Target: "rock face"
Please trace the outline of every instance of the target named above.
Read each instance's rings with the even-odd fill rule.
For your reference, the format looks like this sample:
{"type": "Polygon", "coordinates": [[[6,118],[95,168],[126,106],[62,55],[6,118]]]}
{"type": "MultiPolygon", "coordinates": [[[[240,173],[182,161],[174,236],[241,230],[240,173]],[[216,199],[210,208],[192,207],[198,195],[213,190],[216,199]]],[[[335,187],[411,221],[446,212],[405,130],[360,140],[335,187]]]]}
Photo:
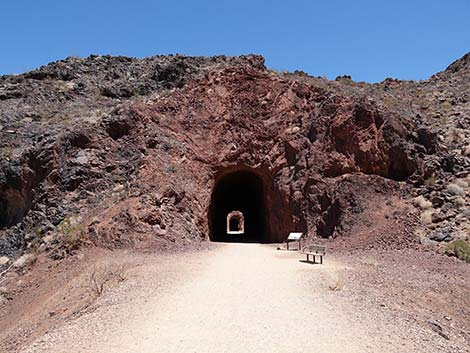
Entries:
{"type": "Polygon", "coordinates": [[[25,74],[0,77],[0,255],[12,255],[27,248],[44,249],[59,257],[87,242],[108,247],[131,246],[137,248],[167,247],[207,240],[229,240],[219,233],[221,221],[232,209],[244,212],[246,230],[253,229],[253,241],[281,242],[291,230],[300,230],[313,237],[347,239],[358,246],[412,247],[422,239],[445,240],[464,235],[468,221],[468,196],[470,105],[468,55],[427,81],[411,82],[388,79],[378,84],[356,83],[346,76],[333,81],[308,76],[300,72],[284,74],[266,70],[263,57],[253,56],[198,58],[175,56],[140,59],[93,56],[86,59],[70,58],[25,74]],[[418,195],[433,205],[420,211],[407,201],[418,195]]]}

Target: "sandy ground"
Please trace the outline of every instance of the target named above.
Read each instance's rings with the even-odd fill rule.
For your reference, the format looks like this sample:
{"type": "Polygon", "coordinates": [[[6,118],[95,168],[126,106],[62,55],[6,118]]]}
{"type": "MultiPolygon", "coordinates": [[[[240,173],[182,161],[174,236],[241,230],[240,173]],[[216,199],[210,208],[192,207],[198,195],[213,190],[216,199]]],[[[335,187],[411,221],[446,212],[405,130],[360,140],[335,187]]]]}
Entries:
{"type": "Polygon", "coordinates": [[[149,257],[130,272],[128,281],[99,297],[96,308],[53,329],[22,351],[25,352],[262,352],[465,352],[462,348],[454,348],[438,335],[415,322],[389,314],[386,308],[379,306],[360,307],[347,292],[348,274],[350,269],[332,256],[328,257],[323,265],[313,265],[300,261],[303,257],[297,252],[278,251],[272,246],[256,244],[219,244],[211,250],[185,254],[149,257]]]}

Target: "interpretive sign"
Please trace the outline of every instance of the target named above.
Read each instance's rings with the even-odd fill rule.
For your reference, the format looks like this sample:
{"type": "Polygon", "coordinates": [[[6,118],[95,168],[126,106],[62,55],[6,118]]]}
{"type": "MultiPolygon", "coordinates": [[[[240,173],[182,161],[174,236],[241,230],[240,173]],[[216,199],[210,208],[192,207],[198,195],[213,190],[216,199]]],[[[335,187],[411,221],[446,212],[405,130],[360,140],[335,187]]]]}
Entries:
{"type": "Polygon", "coordinates": [[[289,242],[292,241],[299,241],[298,250],[301,250],[301,239],[303,235],[303,233],[301,232],[290,232],[286,241],[286,249],[289,250],[289,242]]]}
{"type": "Polygon", "coordinates": [[[292,240],[293,241],[298,240],[302,237],[303,233],[299,232],[291,232],[288,237],[288,240],[292,240]]]}

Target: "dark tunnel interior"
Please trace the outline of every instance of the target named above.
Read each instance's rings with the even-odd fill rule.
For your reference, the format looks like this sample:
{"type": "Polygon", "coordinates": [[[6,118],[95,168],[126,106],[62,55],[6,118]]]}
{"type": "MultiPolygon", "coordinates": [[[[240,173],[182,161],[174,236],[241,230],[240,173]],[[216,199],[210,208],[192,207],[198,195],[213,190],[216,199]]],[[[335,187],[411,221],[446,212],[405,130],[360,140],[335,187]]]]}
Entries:
{"type": "Polygon", "coordinates": [[[230,231],[238,231],[239,229],[240,224],[239,223],[239,219],[235,218],[233,218],[229,220],[231,221],[230,222],[229,227],[230,231]]]}
{"type": "Polygon", "coordinates": [[[266,242],[269,238],[267,223],[267,211],[266,206],[265,193],[262,180],[255,173],[248,171],[237,171],[224,176],[217,181],[212,194],[211,204],[209,210],[209,218],[210,238],[213,241],[226,242],[266,242]],[[242,212],[244,216],[244,234],[227,234],[227,215],[234,210],[242,212]]]}

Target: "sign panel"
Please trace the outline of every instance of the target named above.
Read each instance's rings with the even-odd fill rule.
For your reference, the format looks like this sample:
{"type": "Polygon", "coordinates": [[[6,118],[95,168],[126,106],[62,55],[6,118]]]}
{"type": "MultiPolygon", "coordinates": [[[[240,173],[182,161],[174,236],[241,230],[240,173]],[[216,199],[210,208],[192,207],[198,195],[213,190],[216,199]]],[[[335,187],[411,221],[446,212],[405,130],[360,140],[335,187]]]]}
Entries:
{"type": "Polygon", "coordinates": [[[299,232],[291,232],[288,237],[288,240],[299,240],[303,235],[303,233],[299,232]]]}

